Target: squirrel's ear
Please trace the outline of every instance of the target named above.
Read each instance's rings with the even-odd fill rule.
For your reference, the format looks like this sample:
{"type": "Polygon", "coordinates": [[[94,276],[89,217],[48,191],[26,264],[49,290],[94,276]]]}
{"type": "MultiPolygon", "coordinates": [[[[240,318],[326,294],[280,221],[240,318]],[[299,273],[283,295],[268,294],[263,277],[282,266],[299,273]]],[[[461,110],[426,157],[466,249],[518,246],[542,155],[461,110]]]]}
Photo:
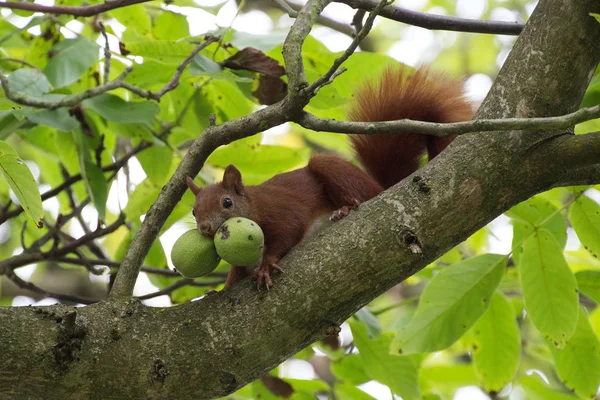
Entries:
{"type": "Polygon", "coordinates": [[[188,176],[187,178],[186,176],[186,181],[187,185],[194,195],[197,195],[201,190],[201,188],[195,184],[192,178],[188,176]]]}
{"type": "Polygon", "coordinates": [[[242,177],[240,172],[235,166],[230,164],[226,167],[222,183],[225,188],[234,190],[239,195],[244,195],[244,187],[242,181],[242,177]]]}

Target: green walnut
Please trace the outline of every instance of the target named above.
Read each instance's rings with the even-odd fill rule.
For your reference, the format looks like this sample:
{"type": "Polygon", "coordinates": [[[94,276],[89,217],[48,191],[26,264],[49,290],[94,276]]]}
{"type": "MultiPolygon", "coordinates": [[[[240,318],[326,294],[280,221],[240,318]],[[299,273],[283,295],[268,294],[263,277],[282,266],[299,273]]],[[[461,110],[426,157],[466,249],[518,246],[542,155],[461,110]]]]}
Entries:
{"type": "Polygon", "coordinates": [[[217,253],[222,259],[231,264],[237,266],[250,266],[256,263],[261,257],[264,245],[264,235],[259,225],[255,222],[249,219],[240,217],[234,217],[224,222],[218,230],[215,236],[214,241],[217,253]]]}
{"type": "Polygon", "coordinates": [[[212,239],[201,234],[195,228],[180,236],[174,244],[171,254],[171,259],[174,265],[181,275],[187,278],[195,278],[203,276],[213,271],[220,262],[220,258],[216,250],[212,239]]]}

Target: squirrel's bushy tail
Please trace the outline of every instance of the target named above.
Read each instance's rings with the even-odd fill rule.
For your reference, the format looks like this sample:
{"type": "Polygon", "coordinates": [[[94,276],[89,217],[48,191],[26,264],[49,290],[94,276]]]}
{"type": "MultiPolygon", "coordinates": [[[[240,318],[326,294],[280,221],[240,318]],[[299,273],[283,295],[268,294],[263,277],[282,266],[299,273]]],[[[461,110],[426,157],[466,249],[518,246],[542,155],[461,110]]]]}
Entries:
{"type": "MultiPolygon", "coordinates": [[[[407,119],[441,123],[471,120],[473,112],[472,104],[464,97],[462,81],[449,79],[437,73],[432,72],[423,67],[413,72],[405,67],[392,67],[385,70],[380,78],[366,83],[356,91],[354,103],[349,112],[349,118],[354,121],[368,122],[407,119]]],[[[369,174],[385,188],[390,187],[418,169],[421,156],[427,151],[430,160],[451,143],[454,137],[438,137],[416,134],[381,134],[367,135],[351,135],[351,140],[358,159],[369,174]]]]}

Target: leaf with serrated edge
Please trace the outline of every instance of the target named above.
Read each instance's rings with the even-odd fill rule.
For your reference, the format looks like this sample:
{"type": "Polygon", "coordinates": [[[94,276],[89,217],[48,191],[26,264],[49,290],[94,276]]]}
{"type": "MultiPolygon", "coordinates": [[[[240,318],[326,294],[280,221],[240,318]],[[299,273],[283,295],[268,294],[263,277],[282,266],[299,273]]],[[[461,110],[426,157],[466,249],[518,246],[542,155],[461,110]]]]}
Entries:
{"type": "Polygon", "coordinates": [[[559,376],[566,386],[575,391],[581,398],[594,399],[600,385],[600,343],[593,331],[586,313],[582,307],[579,307],[578,320],[575,332],[566,344],[563,349],[558,349],[553,346],[551,347],[557,370],[559,376]]]}
{"type": "Polygon", "coordinates": [[[481,317],[488,307],[490,299],[501,279],[505,269],[506,257],[501,255],[491,254],[486,254],[469,259],[445,269],[433,278],[425,288],[417,309],[410,323],[398,332],[392,344],[390,351],[397,354],[425,353],[441,350],[449,346],[457,340],[481,317]]]}
{"type": "Polygon", "coordinates": [[[573,334],[577,323],[577,311],[578,297],[576,280],[566,261],[561,247],[551,233],[545,229],[540,229],[524,242],[519,270],[525,305],[528,313],[537,329],[557,347],[562,347],[573,334]]]}
{"type": "Polygon", "coordinates": [[[10,145],[3,141],[0,141],[0,171],[15,194],[26,213],[34,222],[38,227],[42,227],[43,210],[41,196],[37,185],[31,172],[25,163],[21,160],[16,152],[10,145]]]}
{"type": "Polygon", "coordinates": [[[486,390],[498,392],[512,380],[516,373],[519,365],[521,345],[520,333],[513,307],[500,291],[492,295],[490,306],[486,312],[473,327],[471,332],[473,340],[472,349],[473,363],[478,376],[486,390]]]}
{"type": "Polygon", "coordinates": [[[585,249],[589,251],[596,258],[600,258],[600,205],[586,196],[581,196],[572,204],[570,211],[570,219],[574,230],[585,249]]]}
{"type": "Polygon", "coordinates": [[[401,396],[406,400],[416,399],[420,398],[417,382],[418,372],[418,367],[412,357],[408,356],[398,356],[389,354],[389,348],[392,338],[391,333],[384,333],[378,336],[374,340],[369,338],[366,327],[359,323],[353,321],[349,321],[352,332],[354,343],[358,349],[364,364],[365,372],[373,379],[390,387],[393,392],[401,396]]]}

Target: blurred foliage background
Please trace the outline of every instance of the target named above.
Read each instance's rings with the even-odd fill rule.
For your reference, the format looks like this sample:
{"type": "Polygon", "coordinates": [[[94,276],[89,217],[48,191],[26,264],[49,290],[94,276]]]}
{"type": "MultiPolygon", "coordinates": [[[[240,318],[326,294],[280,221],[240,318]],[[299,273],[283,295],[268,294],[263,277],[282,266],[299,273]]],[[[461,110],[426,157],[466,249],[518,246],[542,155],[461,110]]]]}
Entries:
{"type": "MultiPolygon", "coordinates": [[[[179,0],[164,3],[152,1],[84,18],[1,8],[0,29],[0,65],[3,80],[18,97],[45,103],[45,107],[30,107],[11,100],[3,89],[0,99],[0,154],[18,154],[0,181],[0,302],[3,306],[52,303],[87,304],[106,298],[110,283],[143,217],[195,138],[208,126],[212,113],[219,124],[259,109],[259,74],[224,67],[223,62],[250,45],[283,64],[281,48],[292,19],[272,1],[206,1],[179,0]],[[208,34],[219,39],[196,54],[179,79],[179,85],[156,100],[141,97],[122,87],[109,91],[93,91],[119,79],[142,90],[157,92],[167,85],[184,61],[208,34]],[[51,106],[81,92],[88,95],[74,107],[51,106]],[[28,190],[19,198],[9,183],[11,176],[28,190]],[[44,198],[43,209],[36,209],[35,202],[36,185],[44,198]],[[39,230],[34,223],[41,219],[45,225],[39,230]]],[[[600,382],[600,312],[596,306],[600,298],[600,194],[597,187],[557,188],[521,204],[420,272],[365,307],[343,326],[342,334],[306,349],[270,373],[230,397],[237,399],[305,398],[358,399],[382,398],[426,399],[550,399],[595,398],[600,382]],[[403,355],[389,355],[390,347],[404,350],[403,355]]],[[[355,86],[398,60],[412,66],[427,63],[451,76],[465,76],[469,97],[481,101],[516,39],[511,36],[431,31],[380,18],[358,52],[343,65],[348,69],[311,100],[307,110],[321,117],[343,119],[355,86]]],[[[281,172],[304,166],[314,152],[333,152],[353,160],[345,135],[312,132],[291,123],[219,148],[210,157],[196,181],[199,185],[219,181],[225,166],[233,162],[241,170],[246,184],[257,184],[281,172]]],[[[223,262],[212,275],[186,281],[170,268],[169,252],[176,237],[194,226],[191,211],[194,196],[187,192],[165,225],[146,259],[134,294],[153,306],[169,306],[199,299],[208,289],[221,289],[228,266],[223,262]]],[[[326,9],[302,50],[309,82],[321,76],[351,41],[353,9],[335,2],[326,9]]],[[[425,12],[470,18],[526,22],[536,3],[524,0],[404,0],[394,5],[425,12]]],[[[596,74],[581,106],[598,105],[600,80],[596,74]]],[[[598,119],[576,127],[579,134],[599,130],[598,119]]],[[[56,0],[55,6],[81,6],[77,0],[56,0]]]]}

